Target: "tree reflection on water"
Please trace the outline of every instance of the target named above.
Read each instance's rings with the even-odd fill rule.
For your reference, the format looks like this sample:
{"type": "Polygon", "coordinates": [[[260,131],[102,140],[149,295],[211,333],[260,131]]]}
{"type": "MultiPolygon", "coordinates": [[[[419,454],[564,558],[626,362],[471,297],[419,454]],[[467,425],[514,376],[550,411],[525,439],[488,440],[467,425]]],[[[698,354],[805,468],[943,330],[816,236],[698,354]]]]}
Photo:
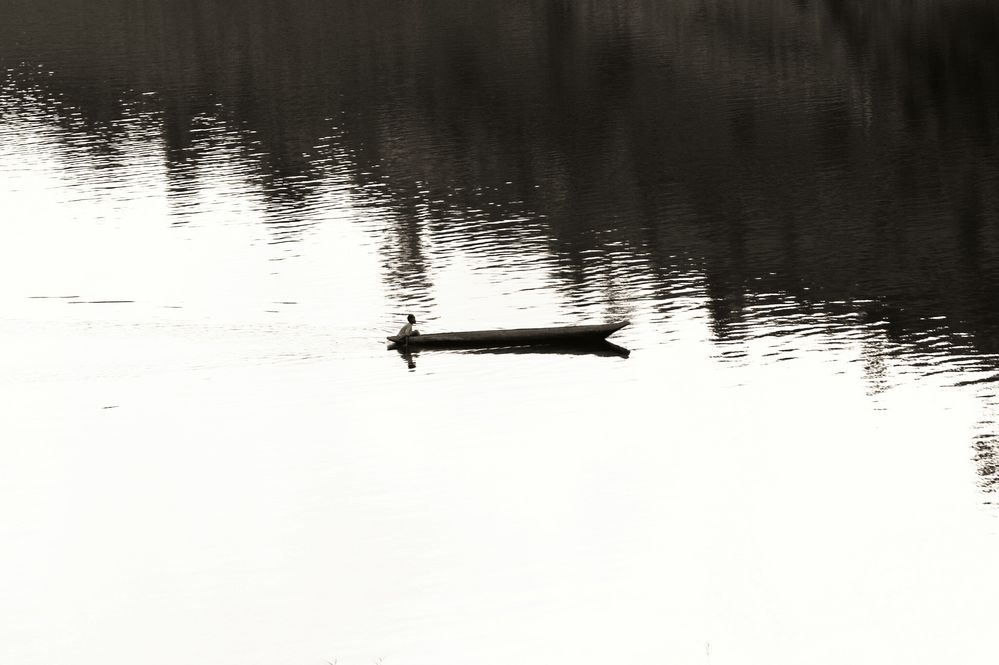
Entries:
{"type": "MultiPolygon", "coordinates": [[[[852,325],[876,325],[888,344],[870,346],[870,373],[876,377],[880,355],[913,351],[973,358],[992,370],[999,347],[999,160],[999,8],[987,0],[889,2],[748,0],[608,3],[543,2],[503,3],[353,1],[288,3],[265,0],[214,2],[9,0],[0,11],[3,113],[22,113],[29,98],[105,162],[114,163],[127,120],[153,129],[164,143],[169,190],[179,203],[201,186],[198,164],[223,141],[269,203],[273,242],[293,242],[321,220],[309,208],[331,178],[344,178],[353,195],[379,209],[392,233],[380,249],[387,285],[406,300],[433,298],[428,241],[501,257],[527,252],[545,253],[566,297],[596,289],[607,302],[626,302],[637,294],[666,303],[673,298],[675,275],[696,271],[703,276],[714,335],[720,343],[740,340],[755,320],[746,308],[767,294],[784,293],[806,316],[813,307],[853,313],[852,325]]],[[[976,446],[984,484],[996,486],[996,439],[984,436],[976,446]]]]}

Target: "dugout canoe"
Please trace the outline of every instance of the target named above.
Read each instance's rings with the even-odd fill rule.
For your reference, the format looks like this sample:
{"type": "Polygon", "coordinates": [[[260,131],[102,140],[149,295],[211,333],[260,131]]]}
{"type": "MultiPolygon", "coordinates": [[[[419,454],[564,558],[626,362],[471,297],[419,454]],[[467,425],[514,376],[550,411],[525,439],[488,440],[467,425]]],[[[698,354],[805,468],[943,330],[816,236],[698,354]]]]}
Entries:
{"type": "Polygon", "coordinates": [[[587,344],[603,341],[610,335],[629,324],[627,320],[607,324],[533,328],[489,330],[422,334],[408,337],[408,341],[394,336],[387,337],[391,348],[405,347],[409,348],[481,348],[509,346],[587,344]]]}

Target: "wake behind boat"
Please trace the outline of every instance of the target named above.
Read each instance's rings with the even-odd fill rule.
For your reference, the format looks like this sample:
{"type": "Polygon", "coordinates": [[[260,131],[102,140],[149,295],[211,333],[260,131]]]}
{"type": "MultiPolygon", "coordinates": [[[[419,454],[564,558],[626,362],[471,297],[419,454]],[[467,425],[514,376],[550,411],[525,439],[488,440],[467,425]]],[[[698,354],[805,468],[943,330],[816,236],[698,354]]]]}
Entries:
{"type": "Polygon", "coordinates": [[[533,328],[487,330],[421,334],[406,337],[392,336],[387,337],[391,348],[479,348],[532,345],[561,345],[597,343],[604,340],[610,335],[629,324],[628,320],[605,324],[533,328]]]}

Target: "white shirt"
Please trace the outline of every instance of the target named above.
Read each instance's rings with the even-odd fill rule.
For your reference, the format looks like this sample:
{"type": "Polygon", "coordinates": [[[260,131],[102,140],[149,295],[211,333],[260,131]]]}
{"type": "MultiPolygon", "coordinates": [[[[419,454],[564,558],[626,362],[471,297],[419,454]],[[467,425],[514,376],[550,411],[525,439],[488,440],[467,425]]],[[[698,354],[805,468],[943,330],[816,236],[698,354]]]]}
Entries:
{"type": "Polygon", "coordinates": [[[397,336],[400,337],[406,337],[410,336],[413,332],[413,324],[407,322],[400,330],[397,336]]]}

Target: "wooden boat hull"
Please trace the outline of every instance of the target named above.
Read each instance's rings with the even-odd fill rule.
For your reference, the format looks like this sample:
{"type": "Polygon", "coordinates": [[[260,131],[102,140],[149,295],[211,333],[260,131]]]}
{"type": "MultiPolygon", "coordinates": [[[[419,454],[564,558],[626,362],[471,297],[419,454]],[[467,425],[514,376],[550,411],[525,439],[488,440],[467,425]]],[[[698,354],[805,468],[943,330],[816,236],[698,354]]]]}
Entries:
{"type": "Polygon", "coordinates": [[[479,348],[533,345],[562,345],[595,343],[604,340],[610,335],[629,324],[628,320],[608,324],[497,330],[473,331],[416,335],[402,341],[396,335],[386,338],[391,342],[390,349],[405,346],[409,348],[479,348]]]}

